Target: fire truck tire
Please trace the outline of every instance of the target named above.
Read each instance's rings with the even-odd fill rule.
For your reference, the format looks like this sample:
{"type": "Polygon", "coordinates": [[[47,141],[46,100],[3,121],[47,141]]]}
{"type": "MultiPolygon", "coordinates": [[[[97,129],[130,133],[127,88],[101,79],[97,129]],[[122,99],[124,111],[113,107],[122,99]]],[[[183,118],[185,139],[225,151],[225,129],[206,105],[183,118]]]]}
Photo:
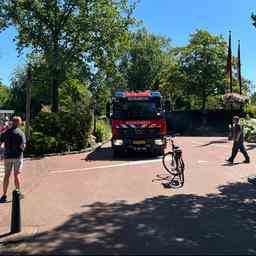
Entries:
{"type": "Polygon", "coordinates": [[[164,154],[164,149],[160,149],[156,151],[156,156],[163,156],[164,154]]]}
{"type": "Polygon", "coordinates": [[[118,157],[122,156],[122,151],[118,150],[114,150],[113,148],[113,156],[114,158],[118,158],[118,157]]]}

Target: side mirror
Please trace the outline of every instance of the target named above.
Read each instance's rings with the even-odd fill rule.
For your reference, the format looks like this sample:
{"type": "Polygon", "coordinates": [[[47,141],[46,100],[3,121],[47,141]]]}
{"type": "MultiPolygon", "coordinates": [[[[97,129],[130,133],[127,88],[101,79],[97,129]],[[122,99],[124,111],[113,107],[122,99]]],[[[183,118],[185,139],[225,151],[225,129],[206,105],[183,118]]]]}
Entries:
{"type": "Polygon", "coordinates": [[[167,99],[164,103],[164,107],[165,111],[171,111],[171,102],[168,100],[167,99]]]}
{"type": "Polygon", "coordinates": [[[109,118],[110,118],[110,112],[111,104],[108,102],[106,105],[106,117],[109,118]]]}

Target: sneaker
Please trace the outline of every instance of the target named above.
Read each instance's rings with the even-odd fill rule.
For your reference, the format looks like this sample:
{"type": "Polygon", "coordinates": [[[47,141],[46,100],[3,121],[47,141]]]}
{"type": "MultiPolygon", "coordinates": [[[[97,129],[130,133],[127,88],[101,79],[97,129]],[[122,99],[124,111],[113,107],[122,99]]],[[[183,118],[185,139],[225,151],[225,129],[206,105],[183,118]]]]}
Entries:
{"type": "Polygon", "coordinates": [[[7,201],[7,196],[3,195],[0,199],[0,203],[6,203],[7,201]]]}
{"type": "Polygon", "coordinates": [[[231,164],[233,164],[233,161],[229,159],[225,160],[225,161],[231,164]]]}
{"type": "Polygon", "coordinates": [[[250,163],[250,160],[244,160],[243,163],[250,163]]]}

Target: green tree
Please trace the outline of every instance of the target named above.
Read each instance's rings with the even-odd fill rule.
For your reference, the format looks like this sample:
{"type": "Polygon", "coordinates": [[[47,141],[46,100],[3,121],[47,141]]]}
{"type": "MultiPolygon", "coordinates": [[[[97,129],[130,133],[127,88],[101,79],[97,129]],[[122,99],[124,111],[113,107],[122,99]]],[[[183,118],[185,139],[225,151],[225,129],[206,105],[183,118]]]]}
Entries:
{"type": "MultiPolygon", "coordinates": [[[[169,66],[168,64],[162,73],[160,83],[160,88],[162,95],[169,99],[171,103],[172,109],[173,110],[175,109],[176,105],[176,100],[179,106],[180,99],[183,98],[183,90],[186,79],[185,74],[186,73],[182,72],[177,62],[171,61],[170,61],[169,66]]],[[[169,59],[171,60],[172,58],[169,59]]]]}
{"type": "Polygon", "coordinates": [[[168,63],[169,57],[168,53],[170,49],[170,40],[164,37],[152,34],[143,29],[137,31],[130,34],[130,45],[129,49],[124,56],[120,59],[119,67],[124,79],[127,81],[127,85],[130,90],[138,90],[153,89],[154,87],[159,85],[161,79],[161,75],[164,69],[168,63]]]}
{"type": "Polygon", "coordinates": [[[189,43],[186,47],[176,48],[176,56],[178,57],[180,66],[185,75],[186,79],[184,89],[185,94],[191,96],[191,95],[197,98],[201,101],[201,108],[202,110],[206,109],[208,97],[214,95],[224,94],[226,82],[225,78],[226,72],[226,66],[227,46],[224,37],[212,35],[208,32],[203,30],[197,30],[191,34],[189,43]]]}
{"type": "Polygon", "coordinates": [[[51,79],[52,97],[52,111],[57,112],[59,105],[58,99],[59,87],[66,79],[68,71],[74,64],[85,63],[87,67],[98,63],[98,58],[104,58],[115,51],[123,37],[128,32],[128,26],[135,21],[131,16],[134,6],[128,4],[128,0],[119,0],[115,1],[109,0],[27,0],[20,1],[12,0],[3,0],[1,3],[0,19],[5,21],[9,25],[14,25],[19,33],[15,38],[18,50],[21,51],[26,47],[30,47],[32,51],[41,53],[45,61],[51,79]]]}
{"type": "Polygon", "coordinates": [[[4,86],[0,81],[0,108],[5,107],[10,95],[10,91],[8,87],[4,86]]]}
{"type": "Polygon", "coordinates": [[[60,110],[66,112],[82,109],[88,109],[90,104],[91,94],[89,90],[88,91],[88,86],[84,84],[80,81],[76,79],[69,79],[64,82],[63,83],[60,88],[60,110]]]}
{"type": "Polygon", "coordinates": [[[251,104],[256,105],[256,93],[253,93],[250,98],[251,102],[251,104]]]}
{"type": "MultiPolygon", "coordinates": [[[[41,109],[43,105],[50,105],[51,101],[50,97],[51,95],[49,75],[49,72],[47,68],[47,64],[40,54],[31,54],[27,56],[27,62],[32,64],[32,84],[31,107],[32,117],[36,116],[41,109]]],[[[27,70],[28,66],[26,63],[25,65],[17,68],[13,71],[12,76],[12,82],[10,88],[10,96],[8,100],[8,106],[14,109],[23,116],[25,115],[26,97],[26,88],[27,70]]]]}

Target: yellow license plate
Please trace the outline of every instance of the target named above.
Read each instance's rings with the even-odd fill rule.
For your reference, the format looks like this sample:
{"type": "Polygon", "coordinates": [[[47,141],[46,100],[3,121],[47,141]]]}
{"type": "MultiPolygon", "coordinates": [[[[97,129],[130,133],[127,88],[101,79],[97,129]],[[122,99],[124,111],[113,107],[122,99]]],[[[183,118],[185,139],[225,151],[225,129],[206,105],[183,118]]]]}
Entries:
{"type": "Polygon", "coordinates": [[[132,144],[139,145],[144,145],[145,144],[145,140],[137,140],[132,142],[134,143],[132,144]]]}

